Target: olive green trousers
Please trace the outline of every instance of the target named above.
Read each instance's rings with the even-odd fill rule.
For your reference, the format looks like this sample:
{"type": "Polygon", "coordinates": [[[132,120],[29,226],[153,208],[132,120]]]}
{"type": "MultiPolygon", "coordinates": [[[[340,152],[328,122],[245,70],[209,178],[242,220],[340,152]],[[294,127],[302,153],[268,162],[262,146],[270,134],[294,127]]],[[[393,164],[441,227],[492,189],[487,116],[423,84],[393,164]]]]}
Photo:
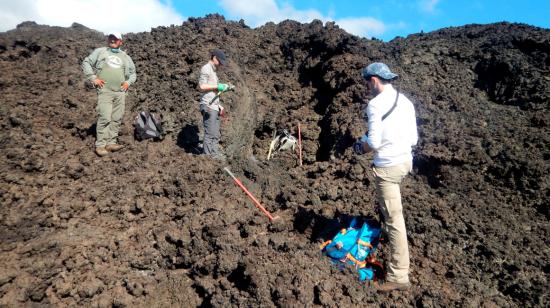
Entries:
{"type": "Polygon", "coordinates": [[[98,100],[96,110],[98,114],[98,117],[96,129],[97,136],[95,144],[96,148],[103,147],[110,144],[116,144],[117,140],[118,134],[124,113],[125,105],[126,92],[114,92],[107,91],[98,93],[98,100]]]}

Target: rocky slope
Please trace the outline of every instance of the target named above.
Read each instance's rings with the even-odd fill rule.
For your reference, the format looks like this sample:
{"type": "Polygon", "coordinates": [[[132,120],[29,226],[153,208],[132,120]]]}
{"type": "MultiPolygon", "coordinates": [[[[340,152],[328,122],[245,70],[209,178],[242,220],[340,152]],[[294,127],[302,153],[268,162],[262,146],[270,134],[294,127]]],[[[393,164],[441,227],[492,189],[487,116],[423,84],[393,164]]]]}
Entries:
{"type": "MultiPolygon", "coordinates": [[[[333,24],[284,22],[251,29],[243,23],[230,22],[216,14],[169,27],[158,27],[149,32],[126,35],[124,46],[137,65],[138,81],[129,94],[121,141],[127,149],[100,159],[92,152],[95,135],[95,93],[84,85],[79,63],[96,47],[105,45],[102,34],[80,25],[64,28],[24,23],[0,36],[0,169],[0,306],[69,306],[347,306],[363,304],[389,306],[548,306],[549,166],[550,30],[518,24],[471,25],[397,38],[388,43],[351,36],[333,24]],[[365,129],[360,109],[369,98],[359,70],[372,61],[384,61],[401,76],[397,86],[416,104],[420,141],[415,150],[414,174],[403,183],[402,192],[411,253],[413,290],[383,296],[358,281],[352,270],[339,272],[319,254],[318,245],[356,216],[373,217],[375,200],[369,157],[355,157],[349,146],[365,129]],[[236,84],[237,90],[223,98],[230,113],[223,123],[222,144],[230,160],[225,164],[197,155],[202,128],[198,108],[197,73],[212,48],[226,49],[232,63],[219,74],[221,80],[236,84]],[[136,142],[132,136],[132,119],[140,109],[162,113],[168,133],[162,142],[136,142]],[[274,130],[285,128],[296,134],[298,122],[303,127],[304,165],[299,167],[295,153],[282,153],[267,162],[267,149],[274,130]],[[222,170],[227,164],[262,202],[282,219],[270,224],[222,170]]],[[[381,246],[380,259],[388,250],[381,246]]]]}

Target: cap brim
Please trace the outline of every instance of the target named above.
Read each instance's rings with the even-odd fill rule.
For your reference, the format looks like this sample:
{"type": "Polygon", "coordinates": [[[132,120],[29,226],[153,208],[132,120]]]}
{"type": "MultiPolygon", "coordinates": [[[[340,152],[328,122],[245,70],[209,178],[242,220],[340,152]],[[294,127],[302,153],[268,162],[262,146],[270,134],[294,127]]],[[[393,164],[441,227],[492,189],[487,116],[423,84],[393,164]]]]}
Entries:
{"type": "Polygon", "coordinates": [[[218,62],[219,61],[221,65],[225,66],[227,64],[227,60],[218,58],[218,62]]]}
{"type": "Polygon", "coordinates": [[[394,80],[398,78],[398,74],[388,73],[386,74],[373,74],[364,76],[364,78],[368,80],[368,79],[372,77],[377,77],[386,80],[394,80]]]}

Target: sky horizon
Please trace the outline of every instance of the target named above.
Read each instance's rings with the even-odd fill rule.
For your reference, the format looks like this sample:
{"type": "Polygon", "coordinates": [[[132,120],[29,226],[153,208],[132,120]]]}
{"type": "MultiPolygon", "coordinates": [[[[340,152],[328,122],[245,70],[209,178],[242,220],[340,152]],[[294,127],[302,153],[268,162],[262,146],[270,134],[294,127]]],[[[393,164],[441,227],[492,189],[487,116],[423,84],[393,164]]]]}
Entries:
{"type": "Polygon", "coordinates": [[[520,3],[507,0],[479,0],[463,1],[441,0],[412,0],[408,1],[390,0],[383,1],[351,0],[216,0],[119,0],[115,2],[108,0],[0,0],[0,32],[11,30],[23,21],[33,21],[39,24],[68,27],[74,22],[105,33],[115,31],[124,33],[149,31],[153,28],[160,26],[180,25],[191,17],[204,17],[209,14],[219,14],[224,16],[226,20],[238,21],[242,18],[251,29],[261,26],[268,22],[278,23],[287,19],[295,20],[304,23],[317,19],[326,22],[333,21],[341,28],[352,34],[368,38],[375,38],[389,41],[398,36],[405,37],[411,34],[422,32],[431,32],[442,28],[462,26],[469,24],[485,24],[501,22],[522,23],[546,29],[550,28],[550,1],[527,0],[520,3]],[[113,12],[123,12],[115,18],[109,18],[113,12]]]}

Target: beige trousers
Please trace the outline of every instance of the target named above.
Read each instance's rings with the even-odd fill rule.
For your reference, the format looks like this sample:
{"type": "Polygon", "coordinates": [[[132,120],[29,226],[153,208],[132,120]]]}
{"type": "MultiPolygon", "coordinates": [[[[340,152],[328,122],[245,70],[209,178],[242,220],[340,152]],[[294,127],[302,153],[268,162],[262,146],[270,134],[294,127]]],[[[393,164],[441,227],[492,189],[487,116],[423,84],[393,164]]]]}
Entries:
{"type": "Polygon", "coordinates": [[[409,255],[406,228],[402,208],[400,188],[400,184],[403,179],[412,169],[412,162],[407,162],[398,165],[387,167],[373,167],[374,173],[378,200],[380,205],[380,209],[383,219],[383,230],[388,238],[391,255],[387,272],[386,280],[390,282],[409,283],[409,255]]]}

